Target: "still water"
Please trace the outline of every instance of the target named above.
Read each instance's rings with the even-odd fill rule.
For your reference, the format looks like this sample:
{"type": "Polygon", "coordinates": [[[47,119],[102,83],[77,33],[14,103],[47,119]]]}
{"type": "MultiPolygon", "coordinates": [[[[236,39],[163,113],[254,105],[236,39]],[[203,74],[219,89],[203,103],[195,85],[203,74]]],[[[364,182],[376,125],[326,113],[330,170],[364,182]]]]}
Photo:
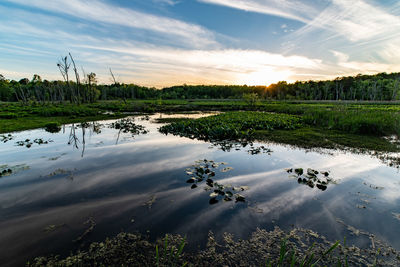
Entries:
{"type": "Polygon", "coordinates": [[[142,125],[146,131],[133,135],[111,127],[114,120],[70,125],[66,125],[57,133],[49,133],[42,129],[13,133],[0,144],[0,171],[11,169],[13,173],[7,173],[0,178],[0,264],[6,266],[21,265],[36,256],[55,254],[65,255],[84,247],[91,242],[114,236],[122,231],[143,233],[153,239],[170,232],[186,235],[191,249],[204,246],[209,231],[214,232],[217,237],[227,231],[239,238],[247,238],[257,227],[270,230],[277,226],[287,230],[296,227],[311,229],[334,241],[346,237],[348,242],[367,247],[371,245],[370,235],[385,241],[400,250],[400,175],[398,169],[387,166],[378,159],[371,156],[340,151],[327,150],[315,152],[271,143],[242,147],[237,146],[227,150],[206,142],[159,133],[158,128],[164,124],[154,122],[156,118],[172,116],[197,117],[205,114],[179,115],[154,114],[156,115],[131,117],[137,125],[142,125]],[[223,201],[223,197],[216,197],[217,203],[210,201],[213,190],[207,190],[206,181],[197,183],[197,188],[190,189],[193,184],[185,182],[192,176],[190,169],[199,159],[214,172],[213,181],[224,185],[235,194],[232,201],[223,201]],[[312,187],[303,180],[299,183],[295,168],[302,168],[306,174],[308,168],[318,171],[318,179],[329,182],[323,187],[312,187]],[[245,201],[235,201],[236,194],[240,194],[245,201]],[[225,164],[212,168],[212,161],[225,164]],[[321,172],[329,172],[327,178],[321,172]]]}

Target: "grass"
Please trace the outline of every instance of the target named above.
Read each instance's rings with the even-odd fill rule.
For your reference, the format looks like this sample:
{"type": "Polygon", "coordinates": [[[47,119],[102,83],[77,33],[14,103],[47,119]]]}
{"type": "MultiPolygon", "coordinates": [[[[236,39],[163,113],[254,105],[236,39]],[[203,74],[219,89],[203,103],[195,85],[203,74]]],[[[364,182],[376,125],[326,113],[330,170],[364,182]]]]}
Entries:
{"type": "Polygon", "coordinates": [[[58,256],[38,257],[29,262],[26,266],[268,266],[300,266],[304,267],[329,266],[397,266],[400,262],[400,253],[383,242],[376,239],[376,248],[360,248],[353,245],[348,247],[345,242],[330,242],[324,237],[308,229],[294,228],[288,232],[277,227],[270,231],[259,229],[252,233],[248,239],[235,240],[234,236],[228,233],[224,233],[221,240],[217,241],[215,236],[210,231],[206,247],[189,250],[185,250],[187,242],[184,236],[168,234],[163,238],[153,242],[139,234],[121,233],[112,238],[90,244],[87,250],[80,250],[64,258],[58,256]]]}
{"type": "Polygon", "coordinates": [[[2,103],[0,106],[0,133],[4,133],[39,128],[47,128],[51,125],[60,125],[70,123],[91,121],[122,117],[122,114],[105,114],[100,109],[86,105],[76,106],[78,105],[64,104],[54,104],[40,105],[34,104],[27,106],[21,105],[18,103],[2,103]]]}
{"type": "Polygon", "coordinates": [[[251,140],[256,130],[290,129],[294,129],[301,126],[301,120],[298,116],[283,114],[275,114],[263,112],[229,112],[221,114],[192,120],[186,120],[172,123],[168,125],[161,127],[160,131],[167,134],[168,133],[176,134],[191,138],[195,138],[208,141],[223,140],[251,140]]]}
{"type": "Polygon", "coordinates": [[[309,148],[314,147],[332,148],[345,147],[379,151],[398,152],[398,146],[382,138],[389,135],[400,136],[400,105],[385,103],[353,102],[279,102],[261,101],[256,105],[248,105],[245,101],[237,100],[132,100],[128,101],[100,101],[96,103],[76,106],[68,103],[39,105],[34,103],[26,106],[16,103],[0,103],[0,133],[4,133],[44,127],[50,123],[59,125],[68,123],[124,117],[124,112],[177,112],[200,111],[226,111],[228,115],[221,114],[208,119],[191,120],[172,118],[156,120],[161,123],[173,123],[169,126],[163,127],[161,131],[205,140],[218,139],[237,139],[237,138],[266,140],[309,148]],[[260,112],[254,114],[254,110],[274,113],[276,115],[266,115],[260,112]],[[249,112],[234,112],[240,110],[249,112]],[[104,113],[110,110],[114,113],[104,113]]]}
{"type": "Polygon", "coordinates": [[[296,129],[290,130],[260,131],[255,131],[254,138],[259,141],[268,141],[277,143],[290,145],[306,149],[320,148],[331,149],[340,149],[344,150],[350,148],[362,151],[396,152],[400,152],[400,149],[398,145],[380,137],[369,135],[365,135],[351,134],[336,130],[327,130],[321,127],[314,127],[307,126],[296,129]]]}

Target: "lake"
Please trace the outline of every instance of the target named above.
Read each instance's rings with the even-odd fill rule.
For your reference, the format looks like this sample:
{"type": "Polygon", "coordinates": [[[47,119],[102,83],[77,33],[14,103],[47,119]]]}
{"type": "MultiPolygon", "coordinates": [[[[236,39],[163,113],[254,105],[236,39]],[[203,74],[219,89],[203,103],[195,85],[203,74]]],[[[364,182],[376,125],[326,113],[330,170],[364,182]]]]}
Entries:
{"type": "Polygon", "coordinates": [[[330,240],[342,240],[346,236],[348,244],[371,247],[371,237],[385,241],[400,250],[400,180],[399,169],[389,166],[376,157],[343,151],[325,150],[312,151],[273,143],[255,143],[244,147],[237,144],[230,147],[159,133],[158,128],[164,124],[154,122],[156,118],[178,117],[200,117],[208,114],[155,114],[148,116],[130,116],[136,125],[144,126],[133,133],[115,125],[115,120],[66,125],[57,133],[50,133],[42,129],[5,134],[0,145],[0,172],[5,171],[0,178],[0,262],[6,266],[22,265],[34,257],[52,254],[68,255],[72,251],[84,248],[91,242],[114,236],[122,231],[143,233],[153,239],[161,237],[166,233],[177,233],[188,236],[189,250],[204,246],[210,230],[219,238],[225,232],[233,233],[236,238],[246,238],[258,228],[272,229],[276,226],[289,230],[294,227],[308,228],[325,236],[330,240]]]}

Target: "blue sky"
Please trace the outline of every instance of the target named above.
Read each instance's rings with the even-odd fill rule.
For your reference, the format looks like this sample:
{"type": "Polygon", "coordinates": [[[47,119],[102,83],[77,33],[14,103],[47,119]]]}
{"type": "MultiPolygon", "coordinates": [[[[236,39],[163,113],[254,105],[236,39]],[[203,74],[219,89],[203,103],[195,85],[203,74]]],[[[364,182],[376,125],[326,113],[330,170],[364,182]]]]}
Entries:
{"type": "Polygon", "coordinates": [[[111,67],[118,81],[158,87],[180,84],[232,84],[265,85],[282,80],[292,81],[313,79],[320,80],[361,73],[400,72],[400,2],[392,0],[304,0],[81,0],[0,0],[0,73],[9,79],[31,78],[35,73],[49,80],[62,78],[56,66],[58,60],[69,52],[74,56],[80,69],[96,73],[100,83],[111,83],[109,69],[111,67]]]}

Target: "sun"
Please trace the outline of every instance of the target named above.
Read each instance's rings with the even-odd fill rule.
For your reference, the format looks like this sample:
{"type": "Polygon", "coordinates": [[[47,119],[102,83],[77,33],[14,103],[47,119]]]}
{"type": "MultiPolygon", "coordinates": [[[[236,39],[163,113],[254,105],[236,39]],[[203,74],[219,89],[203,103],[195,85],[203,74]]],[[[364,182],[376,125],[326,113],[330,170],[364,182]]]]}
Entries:
{"type": "Polygon", "coordinates": [[[241,74],[238,81],[240,83],[238,84],[256,85],[260,85],[267,86],[273,83],[276,83],[280,81],[290,80],[290,77],[292,73],[288,70],[275,70],[271,68],[264,68],[266,69],[241,74]]]}

